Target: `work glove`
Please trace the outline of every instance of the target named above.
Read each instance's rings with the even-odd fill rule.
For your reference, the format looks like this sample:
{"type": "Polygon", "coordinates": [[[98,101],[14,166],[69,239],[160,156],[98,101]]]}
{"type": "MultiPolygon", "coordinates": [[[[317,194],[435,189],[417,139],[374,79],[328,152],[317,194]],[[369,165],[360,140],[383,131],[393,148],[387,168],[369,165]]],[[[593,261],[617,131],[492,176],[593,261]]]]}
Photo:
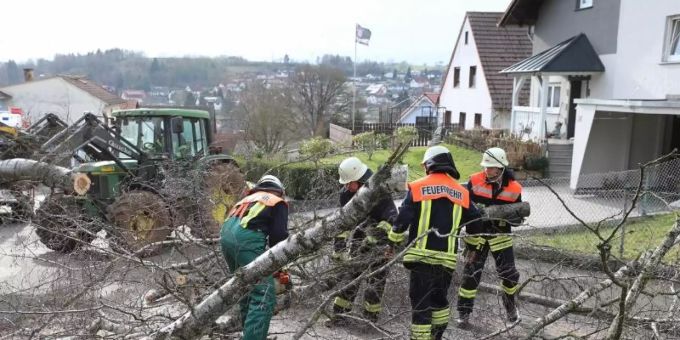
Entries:
{"type": "Polygon", "coordinates": [[[380,221],[376,226],[376,228],[382,230],[386,233],[388,233],[392,230],[392,226],[389,222],[382,220],[384,221],[380,221]]]}
{"type": "Polygon", "coordinates": [[[273,278],[275,279],[275,289],[277,294],[281,294],[292,290],[292,281],[288,272],[287,268],[283,268],[273,274],[273,278]]]}
{"type": "Polygon", "coordinates": [[[395,253],[394,246],[392,245],[387,245],[385,248],[384,253],[384,257],[386,260],[390,260],[394,257],[395,253]]]}
{"type": "Polygon", "coordinates": [[[283,269],[276,271],[273,275],[274,278],[277,279],[280,284],[285,285],[289,283],[290,283],[290,276],[287,270],[288,269],[283,269]]]}

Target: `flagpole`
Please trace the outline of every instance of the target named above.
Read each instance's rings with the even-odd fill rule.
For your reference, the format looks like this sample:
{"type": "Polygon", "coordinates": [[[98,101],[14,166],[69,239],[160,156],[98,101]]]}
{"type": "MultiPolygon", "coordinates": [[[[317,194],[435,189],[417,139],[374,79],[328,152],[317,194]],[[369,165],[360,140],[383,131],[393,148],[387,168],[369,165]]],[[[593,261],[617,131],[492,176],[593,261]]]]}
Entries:
{"type": "Polygon", "coordinates": [[[352,109],[351,119],[352,121],[352,131],[356,130],[355,129],[355,121],[356,99],[356,75],[357,53],[357,46],[356,27],[355,29],[355,51],[353,63],[353,88],[352,109]]]}

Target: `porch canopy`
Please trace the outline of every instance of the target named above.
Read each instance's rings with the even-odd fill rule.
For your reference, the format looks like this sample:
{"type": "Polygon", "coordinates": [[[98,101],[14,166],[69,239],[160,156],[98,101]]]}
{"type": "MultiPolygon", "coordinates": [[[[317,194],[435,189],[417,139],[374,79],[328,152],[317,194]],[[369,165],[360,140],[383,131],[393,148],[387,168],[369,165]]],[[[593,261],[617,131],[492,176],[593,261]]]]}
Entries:
{"type": "Polygon", "coordinates": [[[513,76],[513,107],[511,119],[511,130],[515,125],[515,108],[517,101],[517,96],[526,79],[533,76],[537,77],[541,86],[540,95],[540,108],[539,139],[545,139],[545,119],[547,100],[548,81],[543,76],[557,75],[589,77],[591,74],[605,72],[605,67],[585,34],[581,33],[566,40],[546,50],[503,69],[500,73],[513,76]]]}

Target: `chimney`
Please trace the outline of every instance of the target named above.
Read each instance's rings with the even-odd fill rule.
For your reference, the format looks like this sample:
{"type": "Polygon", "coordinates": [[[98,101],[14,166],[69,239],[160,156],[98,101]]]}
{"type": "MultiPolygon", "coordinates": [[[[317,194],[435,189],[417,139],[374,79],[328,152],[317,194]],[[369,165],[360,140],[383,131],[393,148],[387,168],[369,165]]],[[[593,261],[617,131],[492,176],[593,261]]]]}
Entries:
{"type": "Polygon", "coordinates": [[[33,70],[34,72],[33,68],[24,68],[23,70],[25,83],[26,82],[29,82],[33,80],[34,77],[33,70]]]}

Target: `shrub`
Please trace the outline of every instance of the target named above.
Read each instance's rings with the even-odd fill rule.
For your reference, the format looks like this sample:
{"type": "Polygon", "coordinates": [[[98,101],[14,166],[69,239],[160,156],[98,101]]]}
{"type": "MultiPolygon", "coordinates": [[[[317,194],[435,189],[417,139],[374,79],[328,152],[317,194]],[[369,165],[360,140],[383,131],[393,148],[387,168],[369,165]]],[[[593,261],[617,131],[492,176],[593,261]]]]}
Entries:
{"type": "Polygon", "coordinates": [[[300,153],[303,157],[307,158],[311,161],[318,166],[318,161],[323,158],[330,154],[333,150],[333,144],[329,139],[325,139],[320,137],[316,137],[302,142],[300,146],[300,153]]]}
{"type": "Polygon", "coordinates": [[[397,144],[409,144],[418,137],[418,132],[415,126],[403,126],[396,129],[395,134],[397,144]]]}
{"type": "Polygon", "coordinates": [[[283,183],[285,187],[287,195],[296,199],[321,199],[329,197],[337,193],[340,189],[340,185],[337,180],[337,164],[329,164],[319,163],[316,165],[308,162],[302,163],[284,164],[274,161],[259,159],[252,159],[241,164],[242,169],[249,181],[256,181],[265,174],[270,174],[278,177],[283,183]]]}
{"type": "Polygon", "coordinates": [[[373,154],[376,150],[380,149],[384,149],[388,147],[390,137],[384,134],[376,134],[372,131],[358,134],[353,137],[353,141],[356,147],[361,150],[367,153],[368,160],[371,160],[373,154]]]}

